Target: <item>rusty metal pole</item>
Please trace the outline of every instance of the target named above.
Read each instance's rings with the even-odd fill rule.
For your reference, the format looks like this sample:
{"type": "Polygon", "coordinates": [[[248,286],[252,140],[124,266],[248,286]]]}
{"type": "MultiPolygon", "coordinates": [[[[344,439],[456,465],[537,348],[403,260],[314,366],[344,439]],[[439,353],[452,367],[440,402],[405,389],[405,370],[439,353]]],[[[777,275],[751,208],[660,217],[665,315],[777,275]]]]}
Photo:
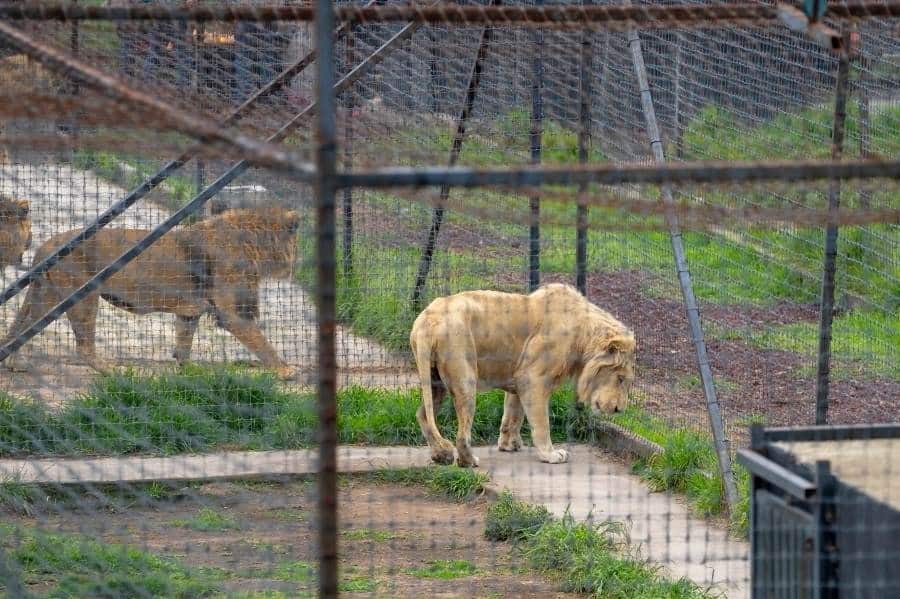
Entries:
{"type": "Polygon", "coordinates": [[[319,467],[318,486],[319,597],[328,599],[337,597],[338,573],[337,437],[336,361],[335,224],[336,145],[337,141],[334,82],[334,16],[332,0],[317,0],[315,22],[318,54],[317,69],[318,118],[316,131],[317,137],[316,209],[318,360],[319,467]]]}
{"type": "MultiPolygon", "coordinates": [[[[593,47],[591,39],[592,32],[586,29],[582,34],[580,64],[580,113],[578,139],[579,162],[583,164],[588,162],[591,139],[591,99],[592,94],[591,75],[593,63],[593,47]]],[[[586,286],[587,252],[588,233],[587,226],[588,207],[584,201],[579,199],[576,210],[576,287],[582,294],[587,295],[586,286]]],[[[587,185],[579,185],[579,194],[587,192],[587,185]]]]}
{"type": "MultiPolygon", "coordinates": [[[[823,279],[821,291],[818,356],[817,361],[816,410],[816,425],[823,425],[827,423],[827,413],[829,402],[830,366],[837,249],[838,228],[836,224],[829,224],[826,228],[825,235],[823,267],[823,279]]],[[[832,137],[832,158],[839,161],[842,157],[845,131],[847,92],[849,77],[849,53],[845,42],[844,49],[840,52],[838,63],[832,137]]],[[[833,179],[829,185],[829,210],[836,213],[840,205],[841,179],[833,179]]]]}
{"type": "MultiPolygon", "coordinates": [[[[543,59],[544,37],[543,30],[539,29],[533,33],[533,45],[531,93],[532,106],[530,140],[530,164],[537,165],[541,164],[543,120],[543,100],[542,96],[543,78],[543,59]]],[[[538,195],[534,195],[529,198],[530,217],[528,255],[528,269],[527,288],[529,292],[536,290],[540,281],[540,255],[541,251],[540,228],[540,199],[538,195]]],[[[537,0],[537,6],[543,5],[543,0],[537,0]]]]}

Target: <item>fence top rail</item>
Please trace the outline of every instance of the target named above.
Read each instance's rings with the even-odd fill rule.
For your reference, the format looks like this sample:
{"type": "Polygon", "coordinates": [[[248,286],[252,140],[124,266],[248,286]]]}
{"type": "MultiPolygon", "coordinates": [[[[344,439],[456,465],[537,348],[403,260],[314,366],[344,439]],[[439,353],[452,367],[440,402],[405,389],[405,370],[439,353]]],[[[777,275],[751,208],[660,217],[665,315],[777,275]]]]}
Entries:
{"type": "Polygon", "coordinates": [[[781,442],[811,442],[860,440],[877,439],[900,439],[900,424],[868,424],[866,425],[832,425],[801,427],[764,428],[762,434],[766,443],[781,442]]]}
{"type": "Polygon", "coordinates": [[[566,167],[538,167],[533,165],[511,169],[479,169],[463,167],[392,167],[339,175],[338,186],[394,187],[398,186],[422,187],[441,185],[468,187],[503,185],[510,186],[573,185],[594,183],[607,185],[628,184],[695,183],[746,183],[760,181],[781,181],[788,182],[837,179],[900,178],[900,159],[857,159],[841,161],[836,160],[786,161],[701,161],[665,164],[597,164],[566,167]]]}
{"type": "MultiPolygon", "coordinates": [[[[588,26],[619,30],[642,28],[755,26],[773,25],[787,18],[785,11],[797,11],[796,7],[785,4],[766,6],[754,3],[703,5],[689,4],[663,5],[503,6],[460,5],[450,2],[431,5],[336,6],[335,19],[356,22],[418,22],[431,24],[533,26],[545,27],[588,26]]],[[[200,22],[217,21],[313,21],[316,10],[311,6],[188,6],[170,7],[157,5],[141,6],[100,6],[70,3],[49,3],[27,2],[0,5],[0,19],[69,20],[182,20],[200,22]]],[[[831,19],[852,19],[900,17],[900,0],[866,0],[847,4],[828,4],[825,17],[831,19]]]]}

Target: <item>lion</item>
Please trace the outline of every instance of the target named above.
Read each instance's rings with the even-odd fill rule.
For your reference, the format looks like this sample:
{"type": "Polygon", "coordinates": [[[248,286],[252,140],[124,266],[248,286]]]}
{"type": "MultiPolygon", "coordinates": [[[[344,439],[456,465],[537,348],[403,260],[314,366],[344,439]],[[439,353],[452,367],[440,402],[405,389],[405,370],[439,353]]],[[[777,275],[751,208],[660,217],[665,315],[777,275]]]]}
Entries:
{"type": "Polygon", "coordinates": [[[28,200],[14,199],[0,194],[0,266],[21,266],[24,253],[32,245],[32,223],[30,217],[30,208],[28,200]]]}
{"type": "Polygon", "coordinates": [[[458,464],[465,467],[478,465],[478,459],[471,453],[470,440],[477,391],[498,388],[506,391],[498,447],[502,451],[516,451],[522,447],[521,429],[523,418],[527,417],[539,458],[542,462],[561,463],[568,461],[568,451],[554,448],[550,438],[549,397],[565,378],[575,377],[578,403],[590,405],[594,413],[624,410],[634,377],[636,344],[633,332],[607,312],[591,303],[572,286],[561,284],[548,284],[527,295],[484,290],[469,291],[436,299],[418,315],[410,332],[410,342],[418,370],[422,391],[422,404],[417,413],[417,420],[430,447],[433,462],[450,464],[454,459],[454,446],[440,435],[434,416],[448,390],[453,396],[458,422],[456,445],[458,464]]]}
{"type": "MultiPolygon", "coordinates": [[[[174,231],[164,236],[100,287],[66,312],[76,341],[76,352],[82,362],[100,372],[108,370],[96,356],[95,331],[99,298],[136,315],[159,312],[176,314],[176,346],[172,355],[180,364],[188,361],[200,317],[206,313],[214,314],[218,324],[233,335],[281,378],[293,378],[294,372],[280,357],[258,327],[260,279],[267,276],[286,278],[292,274],[296,251],[296,238],[300,220],[297,212],[277,207],[267,207],[253,210],[228,210],[217,216],[174,231]]],[[[102,229],[33,283],[3,343],[7,342],[147,235],[151,231],[136,229],[102,229]]],[[[81,231],[72,230],[50,238],[36,251],[35,264],[81,231]]]]}

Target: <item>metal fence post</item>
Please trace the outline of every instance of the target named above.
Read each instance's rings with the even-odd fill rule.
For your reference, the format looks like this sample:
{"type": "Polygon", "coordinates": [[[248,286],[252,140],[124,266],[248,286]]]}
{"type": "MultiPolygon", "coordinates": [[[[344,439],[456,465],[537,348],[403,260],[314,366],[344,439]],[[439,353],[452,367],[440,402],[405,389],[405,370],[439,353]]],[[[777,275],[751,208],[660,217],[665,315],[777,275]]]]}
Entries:
{"type": "MultiPolygon", "coordinates": [[[[669,209],[666,215],[670,233],[670,238],[696,355],[700,377],[706,399],[708,416],[713,436],[720,469],[723,479],[729,511],[733,512],[738,502],[738,497],[732,467],[730,453],[727,444],[721,412],[708,359],[697,302],[694,294],[684,248],[682,235],[676,214],[669,209]]],[[[666,162],[659,131],[638,32],[633,29],[627,34],[640,93],[647,131],[654,157],[655,162],[660,163],[666,162]]],[[[667,183],[660,186],[664,203],[671,206],[673,202],[671,184],[667,183]]]]}
{"type": "MultiPolygon", "coordinates": [[[[353,269],[353,194],[352,187],[348,186],[343,189],[342,265],[343,282],[345,289],[349,284],[353,269]]],[[[357,104],[356,99],[356,84],[349,87],[345,93],[346,120],[345,125],[345,142],[343,156],[344,170],[348,172],[352,170],[353,159],[354,113],[357,104]]],[[[345,38],[346,48],[346,60],[348,65],[356,64],[356,54],[354,46],[354,41],[353,27],[351,26],[345,38]]]]}
{"type": "MultiPolygon", "coordinates": [[[[542,87],[543,83],[543,56],[544,36],[542,28],[538,28],[534,33],[533,44],[531,95],[532,107],[530,130],[530,163],[536,165],[541,164],[543,119],[542,87]]],[[[540,254],[541,250],[540,231],[540,196],[535,195],[529,198],[530,218],[528,254],[528,292],[534,291],[539,285],[540,279],[540,254]]],[[[544,0],[536,0],[536,5],[541,6],[544,0]]]]}
{"type": "MultiPolygon", "coordinates": [[[[816,409],[816,425],[826,424],[829,399],[829,383],[836,266],[838,229],[837,224],[828,224],[825,233],[823,271],[820,306],[819,341],[817,364],[816,409]]],[[[849,75],[849,54],[846,48],[839,53],[832,137],[832,158],[837,161],[842,158],[845,129],[847,94],[849,75]]],[[[840,203],[841,179],[832,179],[829,184],[829,210],[835,213],[838,209],[840,203]]]]}
{"type": "MultiPolygon", "coordinates": [[[[588,163],[591,140],[591,109],[592,99],[591,74],[593,63],[593,47],[591,39],[592,34],[591,30],[584,30],[582,33],[580,58],[579,115],[578,145],[579,163],[588,163]]],[[[576,224],[576,286],[579,291],[586,296],[587,243],[588,239],[587,223],[588,207],[580,198],[577,203],[576,224]]],[[[587,192],[587,185],[580,185],[579,194],[587,192]]],[[[591,0],[585,0],[584,4],[590,4],[591,0]]]]}
{"type": "Polygon", "coordinates": [[[316,131],[317,137],[316,209],[318,361],[319,469],[318,473],[319,581],[319,596],[323,598],[337,597],[338,572],[337,439],[336,370],[335,220],[336,128],[334,78],[334,16],[332,0],[316,0],[317,73],[318,115],[316,131]]]}

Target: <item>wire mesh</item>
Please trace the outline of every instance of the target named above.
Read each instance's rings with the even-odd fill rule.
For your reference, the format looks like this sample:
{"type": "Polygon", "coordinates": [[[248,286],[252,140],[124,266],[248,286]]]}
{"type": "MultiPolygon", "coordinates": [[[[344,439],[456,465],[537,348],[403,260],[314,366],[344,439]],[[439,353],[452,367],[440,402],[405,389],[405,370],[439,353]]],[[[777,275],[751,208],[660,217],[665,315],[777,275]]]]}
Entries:
{"type": "MultiPolygon", "coordinates": [[[[843,159],[868,159],[881,176],[847,178],[840,186],[840,211],[829,210],[829,179],[660,182],[449,186],[390,183],[402,168],[459,166],[456,174],[533,167],[537,146],[541,167],[630,169],[656,164],[647,122],[649,96],[666,163],[774,164],[830,158],[839,53],[779,21],[770,4],[717,5],[513,2],[533,22],[491,21],[487,3],[466,4],[337,3],[336,10],[371,7],[373,12],[335,30],[337,228],[324,231],[316,219],[317,95],[315,22],[304,18],[233,20],[226,11],[304,10],[306,4],[123,2],[66,4],[64,12],[106,7],[195,12],[192,18],[57,19],[53,8],[4,21],[14,32],[70,61],[67,69],[0,32],[0,243],[5,287],[135,191],[143,196],[56,264],[0,306],[7,342],[198,197],[209,200],[95,291],[3,360],[0,381],[0,589],[15,596],[160,596],[295,597],[315,594],[320,582],[317,385],[328,376],[318,347],[317,301],[335,301],[340,594],[401,597],[456,596],[749,597],[757,536],[749,511],[767,509],[744,464],[734,466],[737,501],[730,504],[721,461],[750,444],[750,425],[785,426],[814,423],[825,225],[839,224],[828,422],[838,425],[897,421],[900,206],[896,162],[900,145],[900,48],[894,3],[829,5],[826,23],[853,41],[843,159]],[[578,226],[586,230],[584,294],[553,286],[526,301],[529,282],[575,284],[578,226]],[[542,10],[604,7],[606,22],[536,24],[542,10]],[[334,289],[319,287],[321,234],[336,236],[334,289]],[[650,95],[640,94],[630,27],[637,27],[650,95]],[[378,10],[446,11],[445,15],[408,22],[378,10]],[[685,25],[674,17],[705,6],[712,20],[685,25]],[[691,329],[684,289],[696,298],[702,330],[691,329]],[[432,394],[441,444],[427,420],[422,394],[432,394]],[[418,355],[410,332],[442,340],[418,355]],[[82,77],[85,67],[113,79],[107,87],[82,77]],[[672,240],[684,245],[686,270],[679,273],[672,240]],[[698,341],[703,341],[712,380],[698,364],[698,341]],[[363,184],[375,172],[388,185],[363,184]]],[[[892,505],[889,468],[862,484],[835,462],[843,493],[861,493],[892,505]]],[[[778,547],[773,597],[805,589],[793,555],[778,547]]],[[[859,563],[882,564],[892,550],[886,538],[867,548],[848,543],[859,563]]],[[[858,576],[841,588],[864,595],[885,589],[883,578],[858,576]]],[[[865,446],[860,458],[889,464],[891,456],[865,446]]],[[[896,514],[887,509],[878,516],[891,531],[896,514]]]]}

